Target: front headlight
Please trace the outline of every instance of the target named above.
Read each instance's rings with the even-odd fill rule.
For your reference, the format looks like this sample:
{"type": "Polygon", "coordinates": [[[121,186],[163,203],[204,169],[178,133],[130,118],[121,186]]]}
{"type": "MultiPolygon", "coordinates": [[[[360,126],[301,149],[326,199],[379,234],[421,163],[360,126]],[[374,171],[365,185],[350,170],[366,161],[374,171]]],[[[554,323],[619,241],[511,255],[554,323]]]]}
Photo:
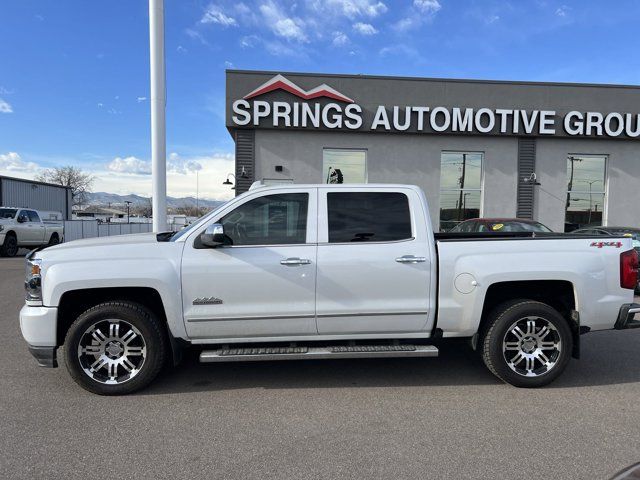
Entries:
{"type": "Polygon", "coordinates": [[[41,259],[30,259],[28,255],[26,261],[26,277],[25,282],[26,298],[26,302],[31,305],[42,305],[42,288],[41,265],[41,259]]]}

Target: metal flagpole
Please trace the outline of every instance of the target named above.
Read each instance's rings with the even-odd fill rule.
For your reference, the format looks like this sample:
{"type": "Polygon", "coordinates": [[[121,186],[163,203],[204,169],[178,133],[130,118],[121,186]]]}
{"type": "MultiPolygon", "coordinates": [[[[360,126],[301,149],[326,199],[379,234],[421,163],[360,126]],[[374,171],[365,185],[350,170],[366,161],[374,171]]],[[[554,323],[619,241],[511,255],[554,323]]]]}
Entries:
{"type": "Polygon", "coordinates": [[[150,97],[151,119],[151,145],[152,167],[152,200],[153,230],[158,232],[167,231],[166,194],[166,128],[165,119],[166,99],[164,53],[164,0],[149,0],[150,63],[150,97]]]}

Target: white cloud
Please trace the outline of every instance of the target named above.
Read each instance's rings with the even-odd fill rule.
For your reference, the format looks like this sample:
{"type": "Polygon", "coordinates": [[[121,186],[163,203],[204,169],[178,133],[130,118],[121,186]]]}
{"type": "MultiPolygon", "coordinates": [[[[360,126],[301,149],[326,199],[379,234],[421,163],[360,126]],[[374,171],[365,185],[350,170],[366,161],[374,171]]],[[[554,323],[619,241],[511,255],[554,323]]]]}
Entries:
{"type": "Polygon", "coordinates": [[[167,170],[170,172],[184,175],[188,173],[193,173],[202,170],[202,164],[196,160],[192,159],[188,159],[182,158],[178,153],[172,152],[169,156],[167,163],[167,170]]]}
{"type": "Polygon", "coordinates": [[[359,17],[366,17],[373,18],[385,13],[388,9],[386,5],[381,1],[369,0],[312,0],[311,4],[314,9],[324,11],[328,10],[333,12],[337,11],[348,18],[353,19],[359,17]]]}
{"type": "Polygon", "coordinates": [[[277,4],[270,0],[259,7],[266,23],[275,35],[286,39],[290,41],[307,42],[308,40],[307,36],[303,30],[304,23],[301,19],[288,17],[280,8],[277,4]]]}
{"type": "Polygon", "coordinates": [[[353,28],[357,33],[368,36],[373,35],[378,33],[378,31],[373,25],[366,23],[358,22],[353,25],[353,28]]]}
{"type": "MultiPolygon", "coordinates": [[[[117,157],[107,164],[107,171],[121,174],[138,175],[151,175],[151,161],[140,159],[134,156],[128,157],[117,157]]],[[[183,158],[178,154],[174,152],[167,157],[167,172],[177,174],[184,175],[198,171],[202,169],[202,165],[196,160],[189,158],[183,158]]]]}
{"type": "Polygon", "coordinates": [[[414,62],[424,62],[424,59],[418,50],[411,46],[404,44],[397,44],[382,48],[379,52],[381,57],[393,56],[395,57],[399,56],[403,56],[410,59],[414,62]]]}
{"type": "Polygon", "coordinates": [[[228,60],[224,62],[225,68],[234,68],[234,64],[230,61],[228,61],[228,60]]]}
{"type": "Polygon", "coordinates": [[[107,166],[107,170],[112,172],[128,174],[147,175],[151,174],[151,162],[139,159],[133,156],[127,157],[115,157],[107,166]]]}
{"type": "Polygon", "coordinates": [[[250,36],[245,36],[240,39],[240,44],[242,48],[252,48],[256,46],[256,45],[260,40],[258,36],[254,35],[248,35],[250,36]]]}
{"type": "Polygon", "coordinates": [[[12,95],[12,94],[16,92],[14,90],[10,90],[2,86],[0,86],[0,94],[12,95]]]}
{"type": "Polygon", "coordinates": [[[0,99],[0,113],[13,113],[13,109],[11,105],[7,102],[1,98],[0,99]]]}
{"type": "Polygon", "coordinates": [[[495,14],[491,14],[493,15],[489,15],[485,20],[485,23],[488,24],[492,24],[500,20],[500,16],[495,14]]]}
{"type": "Polygon", "coordinates": [[[562,17],[566,17],[569,12],[570,9],[571,8],[565,5],[561,5],[555,12],[556,16],[562,17]]]}
{"type": "Polygon", "coordinates": [[[0,173],[7,173],[11,174],[20,173],[35,173],[40,167],[36,163],[30,162],[25,162],[17,152],[9,152],[5,154],[0,154],[0,173]]]}
{"type": "Polygon", "coordinates": [[[234,26],[238,25],[236,19],[224,13],[221,7],[215,4],[210,4],[205,11],[199,23],[206,24],[214,23],[225,27],[234,26]]]}
{"type": "Polygon", "coordinates": [[[137,102],[139,103],[143,102],[147,100],[147,97],[143,96],[138,96],[137,98],[137,102]]]}
{"type": "Polygon", "coordinates": [[[349,43],[349,39],[347,35],[342,32],[338,31],[334,32],[333,33],[333,37],[332,44],[335,46],[343,46],[349,43]]]}
{"type": "Polygon", "coordinates": [[[400,32],[404,32],[421,27],[424,23],[433,19],[433,18],[442,7],[438,0],[414,0],[413,5],[409,10],[409,14],[392,25],[394,29],[400,32]]]}
{"type": "MultiPolygon", "coordinates": [[[[195,172],[199,171],[199,192],[200,198],[223,200],[232,198],[234,193],[229,187],[222,184],[228,173],[232,173],[234,169],[234,155],[230,153],[222,153],[209,156],[200,156],[184,158],[177,154],[173,153],[168,157],[167,180],[167,194],[176,197],[196,196],[196,177],[195,172]],[[183,165],[183,170],[179,171],[178,165],[183,165]]],[[[133,193],[150,197],[151,191],[151,182],[148,174],[132,174],[107,169],[106,171],[97,171],[91,172],[96,176],[93,191],[103,191],[120,194],[126,194],[133,193]]]]}
{"type": "Polygon", "coordinates": [[[414,0],[413,4],[415,8],[424,13],[433,14],[437,12],[441,9],[441,5],[438,0],[414,0]]]}
{"type": "Polygon", "coordinates": [[[182,45],[178,45],[176,49],[177,52],[182,53],[186,53],[188,50],[184,47],[182,45]]]}
{"type": "Polygon", "coordinates": [[[191,28],[186,28],[185,32],[191,39],[199,41],[201,44],[209,46],[210,45],[209,43],[200,32],[191,28]]]}

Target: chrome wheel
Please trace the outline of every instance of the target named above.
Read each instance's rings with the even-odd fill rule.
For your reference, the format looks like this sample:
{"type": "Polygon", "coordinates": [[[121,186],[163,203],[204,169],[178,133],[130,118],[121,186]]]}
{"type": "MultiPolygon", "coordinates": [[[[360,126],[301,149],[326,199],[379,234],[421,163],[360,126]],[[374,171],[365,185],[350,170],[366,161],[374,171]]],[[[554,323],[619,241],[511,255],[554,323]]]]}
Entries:
{"type": "Polygon", "coordinates": [[[127,321],[114,319],[98,321],[85,330],[80,339],[77,354],[80,365],[85,374],[97,382],[110,385],[121,384],[130,380],[140,373],[147,355],[146,343],[140,331],[127,321]]]}
{"type": "Polygon", "coordinates": [[[503,339],[502,346],[504,359],[511,370],[522,376],[533,377],[544,375],[554,368],[558,362],[562,351],[562,343],[560,334],[554,325],[546,319],[536,316],[527,316],[516,321],[509,327],[503,339]]]}

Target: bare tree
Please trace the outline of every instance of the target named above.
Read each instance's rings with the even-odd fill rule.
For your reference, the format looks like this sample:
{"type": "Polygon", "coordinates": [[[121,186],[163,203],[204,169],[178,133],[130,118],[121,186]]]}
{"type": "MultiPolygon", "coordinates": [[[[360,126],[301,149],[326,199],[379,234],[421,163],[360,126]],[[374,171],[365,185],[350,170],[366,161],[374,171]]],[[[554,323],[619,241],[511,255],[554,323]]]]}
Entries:
{"type": "Polygon", "coordinates": [[[173,209],[172,213],[180,215],[184,215],[194,217],[199,217],[205,214],[210,210],[206,207],[197,207],[193,205],[184,204],[173,209]]]}
{"type": "Polygon", "coordinates": [[[71,188],[73,203],[75,205],[80,205],[86,201],[86,195],[89,191],[94,181],[93,175],[83,172],[80,168],[73,166],[63,166],[45,170],[35,178],[39,181],[61,185],[71,188]]]}

